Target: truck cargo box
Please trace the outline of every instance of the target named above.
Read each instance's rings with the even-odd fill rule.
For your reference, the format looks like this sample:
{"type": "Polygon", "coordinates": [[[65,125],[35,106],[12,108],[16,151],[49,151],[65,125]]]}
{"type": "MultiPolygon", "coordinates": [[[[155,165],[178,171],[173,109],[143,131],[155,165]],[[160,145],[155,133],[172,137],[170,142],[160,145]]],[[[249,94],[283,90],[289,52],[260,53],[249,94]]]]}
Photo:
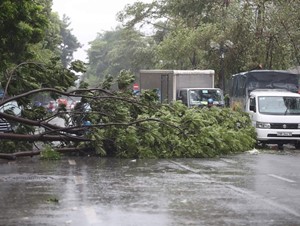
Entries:
{"type": "Polygon", "coordinates": [[[176,93],[178,89],[185,88],[214,88],[214,78],[215,70],[141,70],[139,76],[139,85],[141,90],[150,89],[156,89],[160,96],[161,102],[170,102],[176,100],[176,93]]]}

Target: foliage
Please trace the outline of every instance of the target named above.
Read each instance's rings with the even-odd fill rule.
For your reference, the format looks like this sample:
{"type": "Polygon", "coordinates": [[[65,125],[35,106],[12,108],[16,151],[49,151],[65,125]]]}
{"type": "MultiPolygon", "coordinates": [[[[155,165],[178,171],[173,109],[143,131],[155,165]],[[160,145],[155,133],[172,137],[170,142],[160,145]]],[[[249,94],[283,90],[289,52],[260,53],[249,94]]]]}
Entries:
{"type": "Polygon", "coordinates": [[[123,69],[138,73],[139,69],[152,67],[155,58],[152,47],[156,45],[151,39],[143,37],[138,31],[131,29],[124,29],[118,28],[115,30],[106,32],[103,34],[99,34],[97,38],[91,42],[91,47],[88,51],[89,62],[90,64],[87,72],[85,76],[90,85],[103,81],[106,76],[116,75],[123,69]]]}
{"type": "MultiPolygon", "coordinates": [[[[55,89],[60,91],[64,91],[73,86],[78,77],[75,73],[85,71],[85,66],[81,61],[70,62],[73,53],[78,47],[65,42],[77,41],[68,28],[67,20],[61,22],[57,14],[51,12],[52,0],[40,0],[34,1],[22,0],[17,2],[5,0],[0,3],[1,16],[0,14],[0,60],[0,89],[4,94],[4,98],[11,98],[17,96],[23,96],[17,98],[18,104],[23,110],[21,116],[30,119],[37,120],[48,115],[41,109],[33,109],[31,102],[34,100],[42,100],[57,99],[60,93],[54,92],[44,92],[35,96],[31,95],[22,95],[35,90],[46,88],[55,89]],[[60,50],[61,43],[69,45],[67,59],[61,58],[61,51],[65,51],[65,49],[60,50]],[[68,64],[65,68],[62,62],[67,62],[68,64]],[[67,34],[69,38],[61,36],[67,34]]],[[[29,149],[33,145],[26,142],[17,142],[3,141],[2,147],[6,147],[5,152],[12,152],[20,150],[20,148],[29,149]]],[[[19,125],[16,131],[21,134],[32,134],[35,128],[30,125],[19,125]]],[[[4,99],[0,102],[3,104],[4,99]]]]}
{"type": "MultiPolygon", "coordinates": [[[[77,78],[74,72],[61,66],[58,58],[53,58],[50,64],[30,63],[24,63],[20,64],[13,68],[7,69],[6,73],[4,77],[0,78],[0,82],[4,90],[6,96],[16,96],[30,91],[47,87],[48,88],[55,88],[62,91],[73,85],[77,78]],[[52,75],[50,76],[44,76],[46,75],[52,75]]],[[[31,102],[30,98],[21,98],[18,102],[20,106],[26,106],[31,102]]],[[[57,99],[59,95],[54,95],[52,92],[52,98],[57,99]]]]}
{"type": "MultiPolygon", "coordinates": [[[[221,70],[220,57],[224,53],[224,68],[225,76],[229,79],[230,75],[255,68],[261,63],[265,69],[280,69],[287,70],[300,64],[299,52],[300,40],[299,26],[300,22],[299,13],[299,5],[297,1],[240,1],[201,0],[197,1],[188,0],[184,1],[172,0],[165,0],[148,3],[137,2],[127,6],[118,14],[118,18],[123,24],[125,28],[130,27],[147,28],[148,34],[152,35],[157,45],[153,47],[155,57],[152,68],[183,69],[192,69],[197,68],[204,69],[209,68],[213,69],[219,74],[221,70]],[[226,45],[228,40],[233,45],[226,45]],[[150,31],[148,25],[152,25],[150,31]]],[[[215,80],[218,84],[218,75],[215,80]]]]}
{"type": "Polygon", "coordinates": [[[70,25],[70,18],[64,15],[60,26],[60,33],[62,38],[62,42],[60,46],[61,51],[61,55],[62,63],[65,68],[70,64],[73,59],[73,54],[78,48],[82,47],[75,36],[71,33],[72,30],[68,28],[70,25]]]}
{"type": "Polygon", "coordinates": [[[71,86],[77,78],[69,63],[72,58],[72,54],[79,46],[76,39],[68,28],[69,25],[67,17],[64,21],[60,21],[57,14],[51,12],[52,1],[41,0],[33,1],[23,0],[16,2],[5,0],[0,3],[1,16],[0,17],[1,24],[0,29],[0,49],[1,53],[0,70],[0,87],[6,90],[5,94],[11,96],[46,86],[53,87],[67,88],[71,86]],[[69,52],[61,58],[61,52],[65,52],[69,52]],[[66,65],[61,65],[62,61],[66,65]],[[69,65],[70,70],[66,69],[69,65]]]}
{"type": "MultiPolygon", "coordinates": [[[[102,156],[110,156],[124,158],[145,158],[212,157],[245,151],[253,148],[255,144],[255,134],[248,115],[242,112],[232,110],[228,108],[188,108],[179,101],[171,104],[161,104],[158,100],[157,92],[153,90],[143,91],[138,97],[131,90],[134,75],[129,71],[120,71],[118,78],[107,77],[105,81],[96,88],[86,89],[87,84],[82,83],[79,89],[68,92],[53,89],[52,92],[57,92],[65,95],[81,97],[81,101],[77,104],[73,110],[68,111],[65,107],[60,109],[55,114],[46,112],[40,107],[24,108],[20,117],[14,118],[20,124],[12,138],[19,134],[36,134],[35,139],[42,139],[45,147],[41,154],[42,159],[58,159],[57,153],[52,151],[58,147],[65,148],[94,151],[93,153],[102,156]],[[53,117],[60,117],[66,120],[66,127],[57,127],[46,122],[53,117]],[[52,147],[48,142],[54,139],[61,141],[57,147],[52,147]],[[117,89],[110,89],[117,86],[117,89]]],[[[28,93],[16,97],[27,98],[28,93]]],[[[43,88],[35,92],[42,92],[43,88]]],[[[2,113],[1,117],[8,117],[2,113]]]]}
{"type": "Polygon", "coordinates": [[[42,152],[41,150],[40,158],[44,160],[60,160],[61,156],[61,154],[53,149],[50,145],[45,145],[43,148],[42,152]]]}
{"type": "Polygon", "coordinates": [[[6,67],[9,67],[12,62],[18,64],[24,61],[30,57],[30,53],[31,52],[27,51],[30,44],[35,44],[43,40],[48,23],[47,17],[50,15],[48,13],[38,1],[22,0],[16,2],[8,0],[3,0],[0,4],[0,9],[1,13],[0,18],[1,23],[0,30],[0,50],[1,54],[0,71],[4,71],[6,67]]]}
{"type": "MultiPolygon", "coordinates": [[[[122,90],[107,93],[102,90],[92,95],[90,104],[93,110],[87,114],[92,126],[86,134],[90,137],[92,141],[91,145],[96,149],[97,153],[103,156],[115,156],[125,158],[163,158],[186,157],[211,157],[240,152],[252,149],[255,144],[255,131],[251,124],[249,116],[245,113],[232,110],[228,108],[188,108],[180,102],[175,102],[171,105],[161,104],[157,102],[157,98],[152,98],[156,95],[155,91],[145,91],[137,98],[130,90],[122,89],[122,90]]],[[[132,81],[129,77],[130,73],[123,71],[116,80],[116,82],[122,80],[123,88],[130,86],[132,81]]]]}
{"type": "MultiPolygon", "coordinates": [[[[240,112],[234,112],[229,109],[212,108],[210,109],[188,109],[183,105],[179,103],[174,103],[172,107],[162,105],[156,113],[150,114],[146,112],[138,117],[139,120],[145,119],[145,122],[139,123],[136,127],[132,126],[127,127],[126,130],[118,131],[114,130],[114,139],[116,155],[120,157],[141,158],[163,158],[186,157],[211,157],[245,151],[254,147],[255,141],[255,133],[247,116],[240,112]]],[[[109,133],[109,139],[112,139],[112,133],[109,133]]]]}
{"type": "Polygon", "coordinates": [[[195,69],[212,68],[210,64],[208,54],[207,47],[213,39],[217,34],[217,28],[213,25],[207,24],[200,27],[193,29],[182,27],[177,27],[177,29],[169,33],[164,39],[164,41],[159,44],[157,48],[157,53],[161,61],[161,67],[166,69],[170,68],[175,69],[195,69]],[[176,49],[176,52],[173,50],[176,49]]]}
{"type": "Polygon", "coordinates": [[[3,153],[13,153],[26,150],[31,150],[33,146],[31,142],[22,141],[4,140],[0,140],[0,152],[3,153]]]}

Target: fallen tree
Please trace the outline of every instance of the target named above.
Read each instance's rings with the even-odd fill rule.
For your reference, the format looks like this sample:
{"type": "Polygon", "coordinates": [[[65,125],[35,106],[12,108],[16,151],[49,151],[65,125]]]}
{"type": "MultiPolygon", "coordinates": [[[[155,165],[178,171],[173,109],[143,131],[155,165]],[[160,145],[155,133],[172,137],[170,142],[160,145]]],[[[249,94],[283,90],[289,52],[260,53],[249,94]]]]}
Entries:
{"type": "Polygon", "coordinates": [[[45,145],[60,153],[77,153],[102,156],[110,156],[126,158],[163,158],[186,157],[209,157],[245,151],[251,149],[255,143],[255,134],[248,117],[245,113],[233,111],[228,108],[188,108],[180,102],[176,102],[169,104],[160,104],[155,91],[146,91],[137,96],[132,93],[131,87],[135,77],[129,71],[121,71],[116,81],[108,77],[98,88],[89,89],[85,83],[78,89],[74,89],[68,92],[53,88],[42,88],[33,90],[8,98],[1,102],[0,106],[13,101],[20,103],[31,103],[27,101],[35,96],[46,93],[56,97],[63,96],[67,98],[81,98],[72,110],[63,105],[59,106],[56,112],[49,112],[42,106],[32,106],[32,104],[22,104],[21,115],[13,115],[10,111],[0,112],[0,117],[17,126],[13,133],[0,133],[0,145],[1,151],[0,158],[13,159],[22,156],[40,155],[45,145]],[[55,125],[50,121],[56,118],[62,119],[64,125],[55,125]],[[117,83],[118,89],[111,89],[115,81],[117,83]]]}

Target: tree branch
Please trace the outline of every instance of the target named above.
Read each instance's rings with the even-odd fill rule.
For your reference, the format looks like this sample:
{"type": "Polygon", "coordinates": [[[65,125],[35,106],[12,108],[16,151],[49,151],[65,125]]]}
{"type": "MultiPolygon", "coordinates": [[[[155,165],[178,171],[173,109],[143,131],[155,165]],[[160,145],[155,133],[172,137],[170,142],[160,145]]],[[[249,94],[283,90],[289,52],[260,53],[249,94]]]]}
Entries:
{"type": "Polygon", "coordinates": [[[65,141],[88,142],[92,140],[90,139],[85,137],[73,136],[55,135],[44,135],[40,134],[34,135],[18,134],[10,133],[0,133],[0,139],[12,140],[27,141],[31,142],[40,141],[65,141]]]}

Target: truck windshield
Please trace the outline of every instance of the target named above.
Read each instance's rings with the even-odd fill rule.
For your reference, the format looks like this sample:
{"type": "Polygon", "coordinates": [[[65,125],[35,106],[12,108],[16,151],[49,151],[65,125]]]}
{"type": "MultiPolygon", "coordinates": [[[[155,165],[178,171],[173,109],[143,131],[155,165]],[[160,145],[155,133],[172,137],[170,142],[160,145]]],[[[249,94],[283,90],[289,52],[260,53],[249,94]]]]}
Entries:
{"type": "Polygon", "coordinates": [[[258,98],[258,104],[259,112],[263,114],[284,115],[300,115],[300,97],[289,97],[269,96],[262,96],[258,98]]]}
{"type": "Polygon", "coordinates": [[[222,104],[224,100],[223,95],[220,89],[191,89],[190,92],[190,101],[191,105],[198,105],[202,104],[207,105],[207,104],[210,98],[214,103],[215,105],[222,104]]]}

